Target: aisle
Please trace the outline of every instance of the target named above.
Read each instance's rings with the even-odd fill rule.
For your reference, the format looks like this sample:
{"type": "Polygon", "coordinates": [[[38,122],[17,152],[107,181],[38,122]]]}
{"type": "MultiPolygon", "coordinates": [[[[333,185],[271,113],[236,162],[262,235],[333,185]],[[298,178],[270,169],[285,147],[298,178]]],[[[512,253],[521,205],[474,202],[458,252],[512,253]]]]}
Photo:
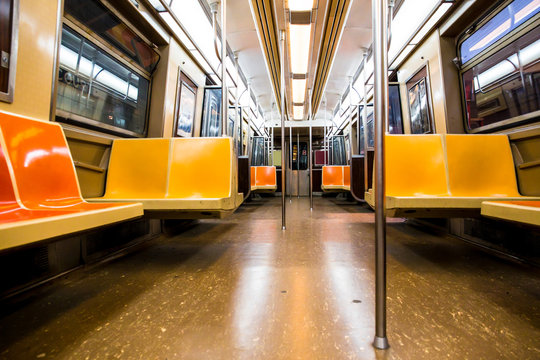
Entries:
{"type": "Polygon", "coordinates": [[[144,249],[109,263],[78,271],[2,306],[0,317],[0,359],[366,359],[382,358],[411,359],[540,359],[540,304],[538,271],[501,260],[454,239],[438,238],[395,219],[389,226],[388,315],[390,350],[386,353],[373,351],[373,213],[361,206],[331,198],[318,198],[311,214],[308,199],[293,199],[288,208],[288,229],[282,233],[280,198],[263,198],[244,205],[232,216],[224,220],[204,220],[180,235],[160,238],[144,249]]]}

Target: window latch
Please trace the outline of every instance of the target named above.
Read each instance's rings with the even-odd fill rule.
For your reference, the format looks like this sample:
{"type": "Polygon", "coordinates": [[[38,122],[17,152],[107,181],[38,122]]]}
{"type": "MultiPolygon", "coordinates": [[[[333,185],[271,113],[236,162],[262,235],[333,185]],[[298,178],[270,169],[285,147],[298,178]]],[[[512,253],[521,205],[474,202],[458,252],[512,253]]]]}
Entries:
{"type": "Polygon", "coordinates": [[[5,68],[9,68],[9,53],[5,52],[6,51],[1,51],[1,67],[5,68]]]}

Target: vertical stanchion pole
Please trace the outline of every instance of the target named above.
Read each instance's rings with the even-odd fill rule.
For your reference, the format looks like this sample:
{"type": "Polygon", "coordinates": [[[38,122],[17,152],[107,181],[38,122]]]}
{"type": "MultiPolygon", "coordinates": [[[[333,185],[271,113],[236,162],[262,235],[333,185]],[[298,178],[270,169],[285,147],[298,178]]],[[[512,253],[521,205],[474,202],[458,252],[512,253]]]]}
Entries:
{"type": "MultiPolygon", "coordinates": [[[[293,144],[292,129],[292,125],[290,125],[289,128],[289,134],[290,138],[289,145],[289,166],[290,164],[291,173],[289,177],[289,199],[291,203],[292,201],[292,187],[293,163],[293,157],[292,159],[293,153],[293,144]]],[[[298,158],[298,153],[297,156],[298,158]]]]}
{"type": "Polygon", "coordinates": [[[327,145],[327,122],[326,103],[326,98],[324,101],[324,132],[323,143],[323,147],[324,155],[323,153],[324,159],[324,165],[327,165],[327,150],[328,152],[327,145]]]}
{"type": "Polygon", "coordinates": [[[284,130],[285,122],[285,77],[284,64],[285,60],[284,56],[285,46],[284,48],[285,35],[285,31],[281,29],[280,34],[280,66],[281,72],[280,76],[281,80],[280,82],[281,122],[281,146],[282,152],[281,156],[282,178],[282,230],[286,230],[286,206],[285,202],[286,180],[285,148],[285,128],[284,130]]]}
{"type": "Polygon", "coordinates": [[[297,132],[297,158],[296,156],[297,164],[297,198],[299,198],[300,190],[300,171],[299,167],[300,161],[300,152],[299,133],[299,129],[297,132]]]}
{"type": "Polygon", "coordinates": [[[375,173],[376,177],[375,192],[375,256],[376,270],[375,309],[376,317],[375,322],[376,328],[373,346],[378,349],[387,349],[389,345],[386,332],[386,229],[385,206],[385,169],[384,156],[385,126],[388,114],[388,76],[387,22],[387,0],[373,0],[372,5],[374,77],[374,110],[375,132],[375,173]]]}
{"type": "Polygon", "coordinates": [[[222,136],[227,136],[228,109],[228,95],[227,84],[226,59],[227,55],[226,26],[226,0],[221,0],[221,70],[222,92],[222,102],[221,106],[222,122],[222,136]]]}
{"type": "Polygon", "coordinates": [[[311,98],[312,92],[310,88],[309,91],[309,149],[308,153],[309,165],[309,186],[310,208],[311,212],[313,209],[313,193],[312,170],[312,124],[313,118],[312,120],[311,98]]]}
{"type": "Polygon", "coordinates": [[[251,96],[250,89],[250,83],[248,82],[247,92],[248,98],[248,103],[247,107],[248,109],[247,113],[248,117],[247,122],[248,127],[247,136],[247,142],[246,151],[248,158],[248,163],[250,167],[252,163],[252,140],[251,129],[252,131],[251,124],[251,119],[252,113],[250,105],[251,96]]]}
{"type": "Polygon", "coordinates": [[[272,125],[271,132],[271,165],[274,166],[274,155],[273,157],[274,151],[274,134],[273,115],[273,111],[274,103],[272,103],[271,108],[271,127],[272,125]]]}
{"type": "Polygon", "coordinates": [[[352,103],[353,79],[351,76],[349,79],[349,107],[350,111],[349,126],[349,165],[352,166],[353,145],[352,143],[353,141],[352,126],[353,114],[352,103]]]}

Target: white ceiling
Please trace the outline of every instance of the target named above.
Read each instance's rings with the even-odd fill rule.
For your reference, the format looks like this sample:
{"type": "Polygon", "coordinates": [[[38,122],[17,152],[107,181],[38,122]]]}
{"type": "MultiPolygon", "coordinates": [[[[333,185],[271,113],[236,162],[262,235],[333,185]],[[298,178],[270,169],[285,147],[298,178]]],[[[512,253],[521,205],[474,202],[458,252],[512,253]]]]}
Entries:
{"type": "MultiPolygon", "coordinates": [[[[252,90],[264,111],[267,120],[280,118],[275,105],[271,114],[272,103],[275,101],[267,67],[251,11],[249,0],[227,0],[227,40],[232,50],[238,54],[239,65],[246,77],[251,83],[252,90]]],[[[332,67],[323,97],[316,119],[325,119],[325,98],[326,100],[326,118],[330,120],[332,111],[349,84],[349,78],[355,74],[363,58],[364,51],[371,43],[371,0],[353,0],[340,43],[332,67]]],[[[315,7],[319,9],[316,17],[314,47],[320,46],[321,29],[324,21],[327,1],[323,0],[316,0],[315,7]]],[[[279,26],[283,27],[285,0],[275,0],[279,26]]],[[[314,49],[310,72],[315,73],[316,57],[319,51],[314,49]]]]}

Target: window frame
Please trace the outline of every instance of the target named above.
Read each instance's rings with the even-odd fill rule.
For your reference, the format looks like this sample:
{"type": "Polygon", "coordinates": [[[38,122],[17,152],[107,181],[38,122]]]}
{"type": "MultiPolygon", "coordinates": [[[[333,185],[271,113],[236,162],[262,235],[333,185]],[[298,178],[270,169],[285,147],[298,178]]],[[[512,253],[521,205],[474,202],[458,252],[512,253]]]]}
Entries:
{"type": "MultiPolygon", "coordinates": [[[[526,34],[540,25],[540,13],[538,13],[507,34],[490,45],[485,49],[470,59],[466,65],[462,65],[460,59],[458,73],[460,89],[460,94],[462,109],[462,116],[464,129],[466,133],[486,133],[498,131],[518,126],[531,121],[540,116],[540,110],[493,123],[472,129],[469,126],[463,80],[463,74],[495,54],[507,46],[513,43],[526,34]]],[[[513,0],[501,0],[485,12],[457,38],[456,47],[456,53],[461,60],[461,46],[465,40],[475,33],[475,30],[483,26],[510,4],[513,0]]]]}
{"type": "MultiPolygon", "coordinates": [[[[66,26],[98,49],[135,73],[145,79],[149,82],[146,108],[145,111],[145,122],[143,132],[139,133],[111,125],[73,113],[61,110],[56,106],[54,114],[55,114],[54,121],[64,123],[72,124],[76,126],[87,127],[104,132],[119,136],[128,137],[143,138],[147,136],[149,124],[149,112],[153,81],[151,74],[123,54],[98,36],[93,36],[91,32],[82,24],[68,14],[64,14],[62,21],[61,31],[66,26]]],[[[60,70],[60,61],[56,69],[57,75],[60,70]]],[[[56,89],[58,89],[58,76],[56,76],[56,89]]],[[[58,41],[58,47],[62,47],[62,42],[58,41]]],[[[58,97],[57,92],[53,96],[58,97]]]]}
{"type": "Polygon", "coordinates": [[[409,121],[409,128],[410,134],[414,134],[412,131],[412,120],[410,102],[410,90],[420,83],[423,79],[425,82],[427,102],[428,112],[427,110],[428,118],[428,122],[430,126],[430,131],[421,134],[435,134],[436,132],[433,109],[431,89],[430,69],[428,61],[425,61],[405,82],[406,91],[407,93],[407,105],[409,121]],[[414,79],[425,70],[426,73],[425,76],[418,79],[414,79]]]}
{"type": "Polygon", "coordinates": [[[181,69],[181,67],[178,67],[177,93],[175,99],[175,106],[173,132],[173,137],[194,137],[195,119],[196,111],[197,107],[197,103],[198,85],[185,73],[181,69]],[[192,116],[191,131],[188,133],[179,133],[178,123],[180,116],[180,109],[182,98],[184,84],[194,95],[193,113],[192,116]]]}
{"type": "Polygon", "coordinates": [[[9,73],[8,78],[7,91],[5,92],[0,90],[0,101],[8,103],[13,103],[14,99],[14,95],[16,82],[17,60],[18,49],[19,33],[19,10],[20,8],[19,4],[20,0],[12,0],[11,23],[11,29],[10,50],[7,69],[9,73]]]}

